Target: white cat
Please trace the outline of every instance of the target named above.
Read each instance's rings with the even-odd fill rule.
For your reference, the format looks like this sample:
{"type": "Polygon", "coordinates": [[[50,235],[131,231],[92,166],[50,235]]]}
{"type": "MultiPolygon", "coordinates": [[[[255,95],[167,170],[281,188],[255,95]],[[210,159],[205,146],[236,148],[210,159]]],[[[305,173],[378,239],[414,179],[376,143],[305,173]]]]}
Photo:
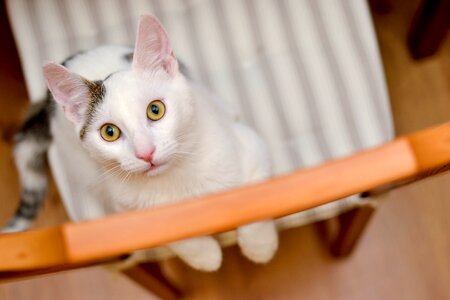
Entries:
{"type": "MultiPolygon", "coordinates": [[[[132,50],[124,47],[104,46],[78,55],[68,60],[62,65],[49,63],[44,66],[44,74],[53,98],[58,105],[54,110],[49,101],[30,117],[19,135],[15,153],[22,184],[22,201],[14,219],[9,224],[9,231],[27,228],[34,217],[45,192],[46,184],[45,172],[39,164],[30,165],[31,160],[39,161],[43,160],[51,140],[64,136],[82,147],[74,147],[73,151],[87,151],[86,162],[79,161],[80,167],[93,166],[97,169],[103,168],[107,174],[97,180],[102,183],[97,187],[106,198],[114,204],[118,211],[151,207],[172,203],[241,185],[260,181],[270,177],[271,166],[265,145],[253,131],[240,123],[210,95],[187,79],[181,74],[166,33],[159,21],[154,17],[146,15],[140,18],[136,43],[130,66],[132,50]]],[[[269,220],[243,226],[237,229],[238,243],[244,255],[254,262],[265,263],[273,257],[278,245],[278,238],[274,222],[269,220]]],[[[222,254],[218,243],[212,236],[203,236],[173,243],[167,246],[193,268],[208,271],[216,270],[221,266],[222,254]]],[[[91,174],[99,174],[93,169],[91,174]]]]}

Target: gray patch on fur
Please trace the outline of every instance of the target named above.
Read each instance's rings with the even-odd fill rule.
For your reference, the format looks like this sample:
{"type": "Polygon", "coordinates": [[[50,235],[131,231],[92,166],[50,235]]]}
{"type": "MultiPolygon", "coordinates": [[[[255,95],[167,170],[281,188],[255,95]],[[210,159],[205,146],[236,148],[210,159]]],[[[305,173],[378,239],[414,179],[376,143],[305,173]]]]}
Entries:
{"type": "Polygon", "coordinates": [[[46,152],[42,153],[37,153],[34,160],[28,162],[27,165],[27,166],[30,170],[40,174],[41,175],[46,175],[48,165],[46,152]]]}
{"type": "Polygon", "coordinates": [[[43,202],[46,193],[46,189],[38,190],[33,190],[27,189],[22,187],[22,190],[20,199],[19,206],[16,211],[13,218],[9,221],[5,229],[8,231],[12,229],[16,231],[17,224],[20,220],[24,220],[33,221],[36,217],[43,202]]]}
{"type": "Polygon", "coordinates": [[[21,199],[20,205],[16,213],[16,218],[23,218],[31,220],[34,219],[37,215],[42,202],[37,202],[31,203],[25,202],[21,199]]]}
{"type": "Polygon", "coordinates": [[[39,190],[34,190],[24,189],[21,194],[20,203],[18,208],[16,211],[14,219],[10,223],[14,222],[14,220],[22,218],[30,220],[34,219],[37,215],[43,201],[45,195],[45,191],[39,190]]]}
{"type": "MultiPolygon", "coordinates": [[[[20,171],[29,174],[35,174],[46,179],[47,175],[47,150],[52,141],[52,136],[50,130],[50,122],[55,110],[55,103],[52,98],[49,92],[46,99],[37,103],[31,105],[29,109],[24,123],[19,131],[15,136],[15,147],[35,147],[32,158],[15,156],[16,161],[21,161],[26,160],[26,170],[20,171]]],[[[20,202],[14,216],[10,221],[4,230],[24,230],[32,223],[22,223],[23,220],[30,222],[35,218],[44,199],[46,191],[46,186],[39,189],[33,189],[27,188],[27,183],[22,181],[20,202]]]]}
{"type": "Polygon", "coordinates": [[[54,105],[54,101],[52,101],[50,93],[49,92],[47,99],[31,105],[27,113],[26,119],[19,132],[15,135],[15,139],[16,143],[26,139],[31,138],[35,139],[40,142],[50,142],[52,138],[50,130],[50,120],[54,113],[55,108],[54,105]]]}
{"type": "Polygon", "coordinates": [[[70,56],[65,59],[61,64],[62,65],[66,67],[67,67],[70,62],[71,61],[75,58],[79,56],[80,55],[84,54],[86,51],[79,51],[70,56]]]}
{"type": "Polygon", "coordinates": [[[134,52],[128,52],[130,53],[126,53],[123,57],[127,62],[131,63],[133,59],[134,52]]]}
{"type": "Polygon", "coordinates": [[[88,129],[91,124],[96,112],[97,108],[103,101],[105,94],[105,89],[103,81],[93,81],[93,82],[85,80],[85,84],[86,84],[89,90],[89,94],[90,98],[88,104],[86,112],[86,116],[85,122],[82,127],[80,131],[80,139],[84,139],[84,137],[88,129]]]}
{"type": "Polygon", "coordinates": [[[115,74],[115,72],[110,74],[102,81],[104,81],[108,80],[111,76],[115,74]]]}

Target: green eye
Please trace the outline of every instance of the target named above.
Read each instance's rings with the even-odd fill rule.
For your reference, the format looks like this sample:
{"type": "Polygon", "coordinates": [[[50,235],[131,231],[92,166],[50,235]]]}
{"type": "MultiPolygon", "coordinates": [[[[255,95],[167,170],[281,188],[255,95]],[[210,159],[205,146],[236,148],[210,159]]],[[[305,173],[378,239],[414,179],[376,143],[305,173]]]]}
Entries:
{"type": "Polygon", "coordinates": [[[165,112],[165,107],[164,103],[159,100],[155,100],[150,103],[147,108],[147,115],[150,120],[155,121],[159,120],[164,116],[165,112]]]}
{"type": "Polygon", "coordinates": [[[101,136],[105,141],[112,142],[116,140],[120,137],[120,129],[116,126],[113,124],[105,124],[101,127],[100,132],[101,136]]]}

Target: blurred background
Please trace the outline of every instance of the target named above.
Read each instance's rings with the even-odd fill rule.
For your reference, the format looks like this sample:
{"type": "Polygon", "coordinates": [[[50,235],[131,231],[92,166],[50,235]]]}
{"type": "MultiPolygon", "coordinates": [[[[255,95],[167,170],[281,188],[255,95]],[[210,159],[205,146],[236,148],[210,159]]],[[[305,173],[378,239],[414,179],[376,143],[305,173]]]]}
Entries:
{"type": "MultiPolygon", "coordinates": [[[[266,266],[257,266],[245,260],[235,246],[226,250],[225,262],[219,273],[207,274],[191,270],[174,258],[164,264],[174,280],[189,292],[189,299],[292,299],[300,297],[310,299],[450,299],[450,200],[450,174],[445,174],[393,191],[383,200],[356,250],[350,257],[343,259],[332,258],[323,246],[316,226],[310,225],[282,232],[279,252],[273,261],[266,266]]],[[[421,7],[420,0],[402,1],[372,1],[371,9],[387,81],[396,134],[401,135],[450,120],[450,38],[445,38],[433,54],[416,47],[414,38],[408,43],[408,36],[415,26],[426,26],[414,22],[421,7]]],[[[14,212],[19,194],[17,174],[12,161],[12,135],[20,124],[28,103],[26,90],[19,60],[5,10],[5,2],[1,1],[0,31],[2,44],[0,48],[0,225],[4,223],[14,212]]],[[[153,299],[151,295],[124,277],[117,274],[111,274],[100,268],[89,268],[29,280],[0,284],[0,299],[153,299]]],[[[37,227],[58,224],[68,219],[54,186],[39,217],[37,227]]],[[[437,28],[448,26],[448,22],[438,23],[437,28]]],[[[444,10],[448,10],[450,5],[444,5],[444,10]]],[[[430,1],[436,3],[449,1],[430,1]]]]}

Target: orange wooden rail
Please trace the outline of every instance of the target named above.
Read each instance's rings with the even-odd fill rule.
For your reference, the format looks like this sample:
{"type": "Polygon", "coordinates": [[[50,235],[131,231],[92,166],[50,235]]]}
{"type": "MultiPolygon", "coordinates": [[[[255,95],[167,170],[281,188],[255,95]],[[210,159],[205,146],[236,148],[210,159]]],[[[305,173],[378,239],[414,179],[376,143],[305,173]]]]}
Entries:
{"type": "Polygon", "coordinates": [[[222,232],[246,223],[262,219],[274,218],[315,207],[343,197],[375,188],[390,183],[418,176],[429,170],[441,167],[450,163],[450,122],[441,126],[397,139],[380,147],[359,153],[343,159],[328,162],[320,166],[296,171],[289,175],[272,179],[264,183],[243,187],[226,192],[168,206],[108,216],[97,220],[78,223],[69,223],[53,228],[0,236],[0,272],[15,271],[27,271],[64,265],[74,265],[87,264],[141,249],[154,247],[185,238],[222,232]]]}

